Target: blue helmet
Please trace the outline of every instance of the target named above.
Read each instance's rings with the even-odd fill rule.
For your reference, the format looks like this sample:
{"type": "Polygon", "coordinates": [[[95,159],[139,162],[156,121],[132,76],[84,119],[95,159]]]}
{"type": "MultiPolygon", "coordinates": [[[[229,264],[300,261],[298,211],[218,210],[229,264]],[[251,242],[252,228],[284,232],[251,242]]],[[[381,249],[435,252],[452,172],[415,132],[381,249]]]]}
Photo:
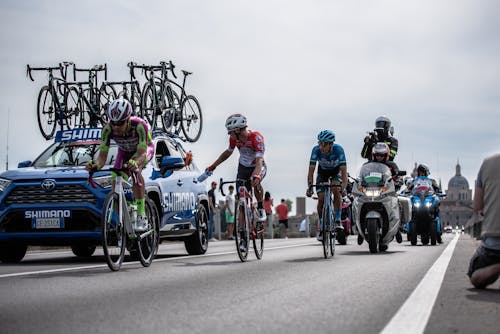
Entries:
{"type": "Polygon", "coordinates": [[[317,137],[318,141],[321,142],[331,143],[335,141],[335,135],[333,131],[329,130],[324,130],[320,132],[317,137]]]}

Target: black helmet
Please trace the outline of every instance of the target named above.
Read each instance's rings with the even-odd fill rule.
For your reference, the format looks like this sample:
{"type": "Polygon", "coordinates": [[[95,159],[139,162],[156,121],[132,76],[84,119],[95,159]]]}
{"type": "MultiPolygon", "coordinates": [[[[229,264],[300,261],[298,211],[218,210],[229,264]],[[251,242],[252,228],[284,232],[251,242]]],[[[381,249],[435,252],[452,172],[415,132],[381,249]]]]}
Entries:
{"type": "Polygon", "coordinates": [[[417,168],[417,174],[420,171],[422,171],[425,176],[426,176],[430,175],[430,171],[427,165],[425,164],[419,164],[417,168]]]}
{"type": "Polygon", "coordinates": [[[390,119],[385,116],[379,116],[375,121],[375,129],[383,129],[383,131],[387,134],[388,134],[391,127],[391,123],[390,119]]]}

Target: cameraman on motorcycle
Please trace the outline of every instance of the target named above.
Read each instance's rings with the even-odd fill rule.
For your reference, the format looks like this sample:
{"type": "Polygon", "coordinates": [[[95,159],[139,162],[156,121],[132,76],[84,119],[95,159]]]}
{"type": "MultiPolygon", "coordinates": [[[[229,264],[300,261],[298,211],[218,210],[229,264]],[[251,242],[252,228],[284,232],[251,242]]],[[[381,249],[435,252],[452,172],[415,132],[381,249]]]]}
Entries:
{"type": "Polygon", "coordinates": [[[398,149],[398,140],[392,136],[393,132],[393,127],[391,127],[391,123],[390,119],[385,116],[379,116],[375,121],[375,127],[374,131],[369,133],[369,135],[364,138],[364,144],[361,152],[361,156],[366,159],[372,160],[372,150],[375,144],[379,142],[383,142],[387,144],[389,148],[389,160],[393,161],[397,153],[398,149]]]}

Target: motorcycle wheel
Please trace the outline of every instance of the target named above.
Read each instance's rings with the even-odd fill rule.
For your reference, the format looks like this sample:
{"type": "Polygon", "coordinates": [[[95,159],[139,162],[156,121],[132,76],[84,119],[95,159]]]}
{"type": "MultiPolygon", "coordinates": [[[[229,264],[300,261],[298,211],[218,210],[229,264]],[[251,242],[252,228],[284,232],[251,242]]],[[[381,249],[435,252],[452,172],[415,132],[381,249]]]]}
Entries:
{"type": "Polygon", "coordinates": [[[377,230],[378,230],[377,223],[377,219],[367,219],[367,229],[368,239],[369,249],[371,253],[377,253],[378,251],[379,237],[377,230]]]}
{"type": "Polygon", "coordinates": [[[411,243],[411,245],[415,246],[417,243],[417,235],[416,226],[416,222],[411,221],[410,224],[410,230],[408,234],[409,239],[411,243]]]}
{"type": "Polygon", "coordinates": [[[430,226],[430,241],[431,245],[436,245],[437,241],[437,222],[434,220],[432,220],[430,226]]]}

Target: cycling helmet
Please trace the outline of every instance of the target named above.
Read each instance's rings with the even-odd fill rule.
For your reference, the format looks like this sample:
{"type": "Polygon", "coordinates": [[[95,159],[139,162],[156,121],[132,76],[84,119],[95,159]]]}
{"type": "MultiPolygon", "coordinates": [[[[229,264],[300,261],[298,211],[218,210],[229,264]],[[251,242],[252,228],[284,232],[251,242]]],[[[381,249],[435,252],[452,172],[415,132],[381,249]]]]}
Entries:
{"type": "Polygon", "coordinates": [[[228,131],[231,131],[236,129],[243,128],[247,126],[247,121],[246,117],[240,114],[234,114],[229,116],[226,120],[225,125],[228,131]]]}
{"type": "Polygon", "coordinates": [[[376,156],[383,156],[384,158],[382,162],[387,162],[389,159],[389,148],[387,144],[382,142],[379,142],[374,145],[372,149],[372,160],[374,161],[378,161],[376,158],[376,156]]]}
{"type": "Polygon", "coordinates": [[[117,122],[121,121],[126,120],[131,117],[132,111],[132,107],[129,101],[125,99],[121,98],[120,98],[111,102],[108,108],[107,114],[108,118],[111,122],[117,122]]]}
{"type": "Polygon", "coordinates": [[[430,175],[430,171],[428,166],[427,165],[422,163],[423,164],[419,164],[417,168],[417,174],[420,171],[422,171],[425,176],[426,176],[430,175]]]}
{"type": "Polygon", "coordinates": [[[383,129],[383,131],[388,134],[391,127],[391,123],[390,119],[385,116],[379,116],[375,121],[375,128],[378,129],[383,129]]]}
{"type": "Polygon", "coordinates": [[[322,130],[317,136],[317,140],[320,142],[331,143],[335,141],[335,133],[330,130],[322,130]]]}

